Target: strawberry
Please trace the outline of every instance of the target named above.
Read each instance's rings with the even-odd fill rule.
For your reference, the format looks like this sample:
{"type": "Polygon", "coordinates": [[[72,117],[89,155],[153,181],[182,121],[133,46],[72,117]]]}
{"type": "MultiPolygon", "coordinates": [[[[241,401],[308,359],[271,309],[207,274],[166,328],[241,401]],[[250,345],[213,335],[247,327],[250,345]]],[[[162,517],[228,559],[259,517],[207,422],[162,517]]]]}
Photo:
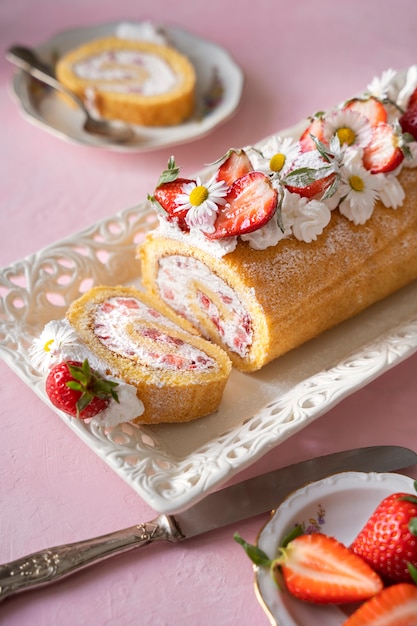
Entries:
{"type": "Polygon", "coordinates": [[[404,133],[409,133],[417,141],[417,87],[409,99],[407,108],[405,112],[398,121],[404,133]]]}
{"type": "Polygon", "coordinates": [[[152,200],[157,202],[167,214],[168,221],[176,221],[181,230],[188,232],[189,228],[185,220],[187,213],[187,209],[182,209],[178,210],[178,198],[180,194],[184,193],[185,186],[193,181],[189,179],[182,178],[178,178],[168,182],[162,183],[156,188],[152,200]]]}
{"type": "Polygon", "coordinates": [[[386,588],[377,595],[367,601],[363,604],[344,622],[343,626],[377,626],[377,624],[385,626],[416,626],[417,622],[417,588],[414,584],[408,583],[399,583],[386,588]]]}
{"type": "Polygon", "coordinates": [[[260,171],[252,171],[237,179],[228,190],[225,206],[220,207],[214,227],[215,231],[207,236],[211,239],[218,239],[252,232],[267,223],[276,211],[278,200],[278,195],[267,176],[260,171]]]}
{"type": "Polygon", "coordinates": [[[332,184],[335,180],[336,174],[333,172],[328,175],[317,179],[306,185],[302,186],[293,185],[286,183],[285,185],[288,190],[293,193],[296,193],[302,197],[312,198],[319,195],[323,195],[326,191],[332,184]]]}
{"type": "Polygon", "coordinates": [[[54,406],[70,415],[84,419],[90,418],[102,411],[108,406],[111,398],[118,401],[118,397],[115,388],[118,383],[102,378],[98,373],[91,369],[86,358],[83,363],[76,361],[68,361],[57,364],[50,371],[46,380],[46,393],[54,406]]]}
{"type": "Polygon", "coordinates": [[[382,590],[383,584],[380,578],[367,563],[334,538],[318,533],[304,534],[293,537],[280,548],[280,554],[277,558],[272,560],[258,548],[248,544],[236,534],[234,539],[241,544],[255,564],[270,567],[278,583],[280,571],[287,588],[292,595],[302,600],[318,604],[343,603],[367,600],[382,590]]]}
{"type": "Polygon", "coordinates": [[[325,144],[324,138],[324,134],[323,130],[324,126],[322,116],[318,116],[313,119],[308,127],[302,134],[299,141],[300,143],[302,153],[316,149],[316,143],[312,140],[311,135],[312,135],[325,144]]]}
{"type": "Polygon", "coordinates": [[[385,123],[379,123],[373,129],[371,140],[369,144],[364,148],[363,157],[364,167],[374,174],[379,173],[386,173],[392,171],[398,167],[404,159],[404,155],[400,145],[399,137],[391,126],[385,123]]]}
{"type": "Polygon", "coordinates": [[[407,564],[417,567],[417,496],[405,493],[395,493],[384,499],[375,510],[364,527],[352,543],[351,548],[355,554],[359,555],[368,562],[371,567],[389,582],[409,582],[411,578],[407,564]]]}
{"type": "Polygon", "coordinates": [[[363,99],[355,98],[351,100],[345,105],[344,109],[354,110],[358,112],[368,119],[371,126],[375,126],[380,123],[385,123],[387,120],[387,113],[383,104],[377,99],[371,96],[367,99],[363,99]]]}
{"type": "Polygon", "coordinates": [[[237,179],[253,170],[252,164],[246,153],[243,149],[236,150],[231,148],[225,156],[223,162],[219,167],[216,176],[216,180],[223,180],[230,187],[237,179]]]}

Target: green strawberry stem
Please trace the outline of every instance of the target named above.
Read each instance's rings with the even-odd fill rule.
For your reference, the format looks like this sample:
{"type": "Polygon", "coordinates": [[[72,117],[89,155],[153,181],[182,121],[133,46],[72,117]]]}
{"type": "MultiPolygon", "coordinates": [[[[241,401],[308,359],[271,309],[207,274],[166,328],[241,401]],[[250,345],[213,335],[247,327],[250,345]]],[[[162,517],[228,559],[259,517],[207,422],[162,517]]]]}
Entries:
{"type": "Polygon", "coordinates": [[[85,359],[81,366],[68,364],[69,371],[74,380],[70,381],[66,383],[69,388],[81,392],[81,395],[76,405],[77,411],[77,417],[90,404],[95,397],[102,399],[106,399],[112,397],[115,401],[119,403],[118,393],[114,390],[118,385],[118,383],[104,378],[97,372],[91,368],[87,359],[85,359]]]}
{"type": "Polygon", "coordinates": [[[157,186],[158,188],[162,184],[176,180],[179,174],[180,168],[176,166],[176,164],[173,156],[171,156],[168,162],[167,169],[163,171],[158,181],[157,186]]]}

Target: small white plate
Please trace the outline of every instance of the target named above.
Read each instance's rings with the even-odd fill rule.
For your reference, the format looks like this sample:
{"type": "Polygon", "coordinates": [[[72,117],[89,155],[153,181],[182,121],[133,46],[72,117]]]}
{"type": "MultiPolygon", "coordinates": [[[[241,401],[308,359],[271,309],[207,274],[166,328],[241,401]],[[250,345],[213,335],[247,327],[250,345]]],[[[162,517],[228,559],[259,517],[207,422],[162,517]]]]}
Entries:
{"type": "MultiPolygon", "coordinates": [[[[62,139],[84,145],[126,152],[145,152],[191,141],[209,133],[217,126],[231,117],[238,107],[241,98],[244,80],[242,71],[227,52],[221,47],[178,28],[164,26],[164,31],[171,45],[188,57],[195,67],[197,77],[196,98],[196,107],[194,117],[188,121],[172,127],[154,127],[134,126],[135,136],[133,140],[123,145],[105,142],[85,132],[82,127],[83,117],[82,113],[70,107],[55,91],[36,82],[25,72],[17,71],[13,78],[12,89],[22,113],[27,120],[62,139]]],[[[99,38],[114,35],[119,27],[128,24],[119,22],[79,28],[62,32],[34,49],[44,61],[53,63],[66,52],[86,42],[99,38]]]]}
{"type": "MultiPolygon", "coordinates": [[[[378,504],[387,496],[393,493],[402,491],[414,493],[413,479],[403,475],[391,473],[374,473],[346,472],[330,476],[323,480],[311,483],[295,492],[282,502],[270,520],[262,530],[258,538],[258,545],[270,558],[274,557],[282,540],[295,525],[300,523],[336,538],[348,546],[362,528],[378,504]]],[[[348,617],[338,606],[320,606],[302,602],[291,596],[288,592],[279,590],[271,577],[267,568],[256,568],[255,589],[259,600],[271,622],[275,626],[340,626],[348,617]]]]}

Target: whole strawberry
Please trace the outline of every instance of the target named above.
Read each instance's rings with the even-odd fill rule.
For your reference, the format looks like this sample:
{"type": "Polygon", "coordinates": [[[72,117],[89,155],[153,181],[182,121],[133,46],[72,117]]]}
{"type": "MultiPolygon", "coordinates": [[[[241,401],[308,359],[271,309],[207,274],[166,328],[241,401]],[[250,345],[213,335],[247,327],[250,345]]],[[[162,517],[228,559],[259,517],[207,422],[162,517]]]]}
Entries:
{"type": "Polygon", "coordinates": [[[72,416],[87,419],[95,416],[107,407],[111,398],[118,401],[118,397],[115,388],[119,383],[102,378],[96,371],[91,369],[87,359],[82,363],[75,361],[62,362],[54,366],[50,371],[46,380],[46,393],[54,406],[72,416]]]}
{"type": "MultiPolygon", "coordinates": [[[[411,580],[408,563],[417,568],[417,496],[406,493],[396,493],[385,498],[375,510],[362,530],[355,539],[351,546],[353,552],[365,559],[371,566],[384,579],[388,582],[407,582],[411,580]]],[[[417,481],[413,484],[417,490],[417,481]]]]}

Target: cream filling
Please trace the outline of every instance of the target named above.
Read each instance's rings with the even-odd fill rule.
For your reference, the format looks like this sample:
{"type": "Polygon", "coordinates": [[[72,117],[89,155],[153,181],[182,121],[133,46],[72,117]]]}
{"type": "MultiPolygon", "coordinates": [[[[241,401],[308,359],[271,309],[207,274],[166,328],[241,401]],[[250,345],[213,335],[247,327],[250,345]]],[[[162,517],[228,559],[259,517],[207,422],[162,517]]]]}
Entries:
{"type": "Polygon", "coordinates": [[[201,319],[208,320],[211,327],[228,349],[243,358],[248,355],[253,339],[253,335],[250,317],[246,309],[232,288],[227,285],[221,278],[212,273],[210,269],[202,262],[195,258],[179,255],[160,258],[157,279],[157,283],[160,295],[165,302],[178,313],[190,321],[202,334],[208,338],[207,331],[202,327],[201,319]]]}
{"type": "Polygon", "coordinates": [[[177,336],[178,327],[162,314],[138,300],[130,297],[113,297],[98,305],[94,312],[93,318],[95,335],[106,348],[121,356],[153,369],[168,370],[203,370],[214,369],[218,367],[216,361],[205,353],[177,336]]]}
{"type": "Polygon", "coordinates": [[[97,89],[104,92],[135,93],[145,96],[155,96],[170,92],[177,86],[179,78],[166,61],[154,54],[133,50],[122,49],[118,50],[109,50],[88,57],[74,64],[73,71],[78,78],[89,81],[97,89]]]}

